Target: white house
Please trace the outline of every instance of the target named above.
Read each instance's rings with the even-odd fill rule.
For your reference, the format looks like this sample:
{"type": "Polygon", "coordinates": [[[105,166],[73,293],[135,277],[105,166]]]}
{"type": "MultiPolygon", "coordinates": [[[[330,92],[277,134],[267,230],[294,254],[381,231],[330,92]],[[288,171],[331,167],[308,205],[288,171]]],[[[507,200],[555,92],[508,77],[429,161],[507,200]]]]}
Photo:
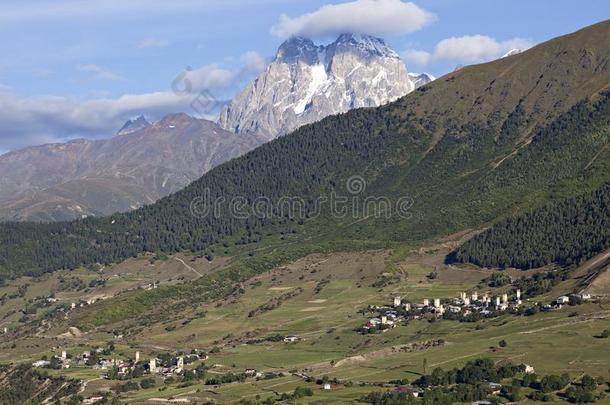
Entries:
{"type": "Polygon", "coordinates": [[[534,374],[535,372],[535,368],[527,364],[523,364],[523,365],[525,368],[525,373],[528,374],[534,374]]]}
{"type": "Polygon", "coordinates": [[[561,296],[556,299],[557,304],[561,305],[569,303],[569,297],[567,296],[561,296]]]}

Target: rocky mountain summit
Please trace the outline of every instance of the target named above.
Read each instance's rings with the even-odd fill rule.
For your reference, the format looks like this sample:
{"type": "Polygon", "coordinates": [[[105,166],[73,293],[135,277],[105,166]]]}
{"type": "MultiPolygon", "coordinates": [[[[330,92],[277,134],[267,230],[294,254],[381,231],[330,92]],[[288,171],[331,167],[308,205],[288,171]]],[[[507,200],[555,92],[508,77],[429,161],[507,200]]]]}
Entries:
{"type": "Polygon", "coordinates": [[[367,35],[343,34],[334,42],[325,46],[319,46],[309,39],[301,37],[293,37],[280,46],[273,62],[222,111],[219,125],[230,131],[243,134],[256,133],[270,139],[286,134],[303,125],[317,121],[327,116],[345,112],[355,108],[379,106],[395,100],[434,79],[428,75],[409,75],[398,54],[381,39],[367,35]]]}
{"type": "Polygon", "coordinates": [[[146,128],[152,125],[142,114],[140,116],[133,120],[128,120],[123,126],[117,133],[117,135],[126,135],[146,128]]]}

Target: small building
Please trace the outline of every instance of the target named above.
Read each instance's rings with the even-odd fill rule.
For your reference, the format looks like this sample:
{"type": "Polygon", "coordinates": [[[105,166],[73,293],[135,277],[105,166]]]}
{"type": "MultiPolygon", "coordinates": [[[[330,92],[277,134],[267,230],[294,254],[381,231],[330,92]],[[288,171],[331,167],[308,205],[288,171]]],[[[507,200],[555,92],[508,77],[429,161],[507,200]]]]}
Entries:
{"type": "Polygon", "coordinates": [[[449,306],[446,308],[450,311],[448,312],[457,313],[461,312],[461,307],[453,305],[449,306]]]}
{"type": "Polygon", "coordinates": [[[331,388],[332,388],[330,383],[324,383],[323,388],[325,390],[331,390],[331,388]]]}
{"type": "Polygon", "coordinates": [[[567,296],[561,296],[556,299],[556,303],[559,305],[568,304],[569,302],[569,297],[567,296]]]}
{"type": "Polygon", "coordinates": [[[156,359],[151,359],[149,363],[149,372],[152,374],[157,373],[157,368],[156,359]]]}
{"type": "Polygon", "coordinates": [[[493,395],[497,395],[500,394],[502,388],[502,384],[491,382],[489,382],[488,385],[493,395]]]}
{"type": "Polygon", "coordinates": [[[401,304],[401,297],[399,296],[395,296],[393,300],[393,303],[394,307],[399,307],[401,304]]]}
{"type": "Polygon", "coordinates": [[[289,335],[291,336],[286,336],[283,340],[284,342],[289,343],[293,343],[299,341],[300,339],[299,337],[294,335],[289,335]]]}
{"type": "Polygon", "coordinates": [[[50,361],[46,360],[40,360],[35,362],[34,363],[33,361],[32,366],[36,368],[45,367],[50,365],[50,361]]]}
{"type": "Polygon", "coordinates": [[[424,299],[423,301],[423,305],[426,307],[429,306],[429,299],[424,299]]]}
{"type": "Polygon", "coordinates": [[[527,374],[534,374],[535,372],[535,368],[527,364],[523,364],[524,368],[524,372],[527,374]]]}

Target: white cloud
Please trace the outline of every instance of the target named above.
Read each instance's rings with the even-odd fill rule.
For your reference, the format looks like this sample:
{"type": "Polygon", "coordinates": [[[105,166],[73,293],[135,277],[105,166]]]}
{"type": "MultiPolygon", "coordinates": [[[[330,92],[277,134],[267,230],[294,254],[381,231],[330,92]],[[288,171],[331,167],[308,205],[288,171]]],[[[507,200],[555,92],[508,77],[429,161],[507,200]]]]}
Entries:
{"type": "Polygon", "coordinates": [[[143,40],[136,46],[140,49],[153,48],[161,48],[166,47],[169,45],[169,41],[165,40],[162,40],[154,38],[147,38],[143,40]]]}
{"type": "Polygon", "coordinates": [[[123,81],[126,79],[121,76],[109,70],[94,64],[81,64],[76,67],[78,72],[87,73],[91,74],[93,78],[97,80],[108,81],[123,81]]]}
{"type": "Polygon", "coordinates": [[[173,80],[172,89],[177,93],[195,93],[207,90],[220,90],[228,88],[234,83],[239,72],[222,68],[216,64],[211,64],[195,69],[188,67],[173,80]]]}
{"type": "Polygon", "coordinates": [[[249,71],[256,72],[260,72],[264,70],[267,66],[268,62],[263,56],[258,53],[254,51],[249,51],[241,56],[240,60],[244,64],[244,68],[249,71]]]}
{"type": "Polygon", "coordinates": [[[521,38],[514,38],[502,41],[499,41],[494,38],[483,35],[468,35],[460,37],[453,37],[442,40],[435,47],[432,53],[420,50],[406,50],[402,55],[406,62],[422,66],[435,61],[451,61],[457,63],[476,63],[488,61],[498,58],[513,49],[518,49],[522,50],[530,48],[533,44],[532,42],[521,38]]]}
{"type": "Polygon", "coordinates": [[[445,39],[437,44],[434,54],[436,59],[458,61],[468,63],[473,63],[496,58],[515,48],[520,49],[525,49],[533,46],[530,42],[524,39],[516,38],[504,41],[497,41],[496,39],[482,35],[473,35],[471,36],[454,37],[445,39]]]}
{"type": "Polygon", "coordinates": [[[325,5],[316,11],[293,18],[284,14],[280,16],[279,22],[271,28],[272,34],[281,38],[287,38],[291,36],[320,37],[335,35],[348,32],[353,33],[381,35],[402,34],[417,31],[435,19],[434,15],[412,3],[399,0],[356,0],[351,2],[334,5],[325,5]]]}
{"type": "Polygon", "coordinates": [[[173,82],[172,87],[175,92],[182,93],[197,93],[206,90],[212,91],[219,90],[224,90],[230,88],[243,79],[247,78],[264,70],[267,65],[265,58],[253,51],[248,51],[239,58],[243,65],[242,69],[230,70],[223,68],[216,64],[211,64],[195,69],[187,67],[184,72],[177,76],[173,82]]]}
{"type": "MultiPolygon", "coordinates": [[[[111,98],[102,91],[94,93],[97,98],[87,100],[66,96],[47,96],[21,97],[13,93],[11,89],[0,85],[0,151],[6,151],[43,143],[60,142],[75,138],[105,138],[115,133],[127,119],[143,114],[155,121],[170,113],[184,112],[188,114],[212,120],[216,119],[221,108],[226,104],[226,100],[217,99],[213,96],[231,90],[239,82],[264,68],[266,62],[264,58],[254,52],[248,52],[241,56],[243,67],[233,70],[225,69],[215,64],[205,66],[195,69],[187,69],[176,77],[171,90],[142,94],[129,94],[116,98],[111,98]]],[[[108,78],[108,72],[95,65],[80,65],[78,71],[108,78]]]]}
{"type": "Polygon", "coordinates": [[[141,114],[157,119],[168,113],[177,112],[186,112],[192,115],[198,115],[191,105],[197,100],[194,94],[176,94],[172,92],[159,92],[136,95],[125,95],[116,99],[104,98],[88,100],[72,97],[46,96],[28,97],[24,98],[5,92],[0,94],[0,149],[10,150],[32,145],[63,141],[79,137],[89,138],[110,137],[129,118],[141,114]]]}

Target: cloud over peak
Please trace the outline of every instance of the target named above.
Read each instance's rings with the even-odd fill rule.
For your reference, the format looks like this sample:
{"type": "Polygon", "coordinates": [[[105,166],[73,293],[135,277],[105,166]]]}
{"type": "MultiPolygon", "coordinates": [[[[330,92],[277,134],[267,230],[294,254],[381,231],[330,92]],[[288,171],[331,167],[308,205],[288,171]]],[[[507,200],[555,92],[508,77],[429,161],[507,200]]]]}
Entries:
{"type": "Polygon", "coordinates": [[[296,17],[290,17],[284,14],[280,16],[279,22],[271,28],[272,35],[285,39],[292,36],[301,36],[313,38],[332,36],[347,32],[362,34],[382,35],[403,34],[419,30],[435,19],[434,15],[412,3],[399,0],[355,0],[355,1],[334,5],[326,5],[313,12],[296,17]]]}

